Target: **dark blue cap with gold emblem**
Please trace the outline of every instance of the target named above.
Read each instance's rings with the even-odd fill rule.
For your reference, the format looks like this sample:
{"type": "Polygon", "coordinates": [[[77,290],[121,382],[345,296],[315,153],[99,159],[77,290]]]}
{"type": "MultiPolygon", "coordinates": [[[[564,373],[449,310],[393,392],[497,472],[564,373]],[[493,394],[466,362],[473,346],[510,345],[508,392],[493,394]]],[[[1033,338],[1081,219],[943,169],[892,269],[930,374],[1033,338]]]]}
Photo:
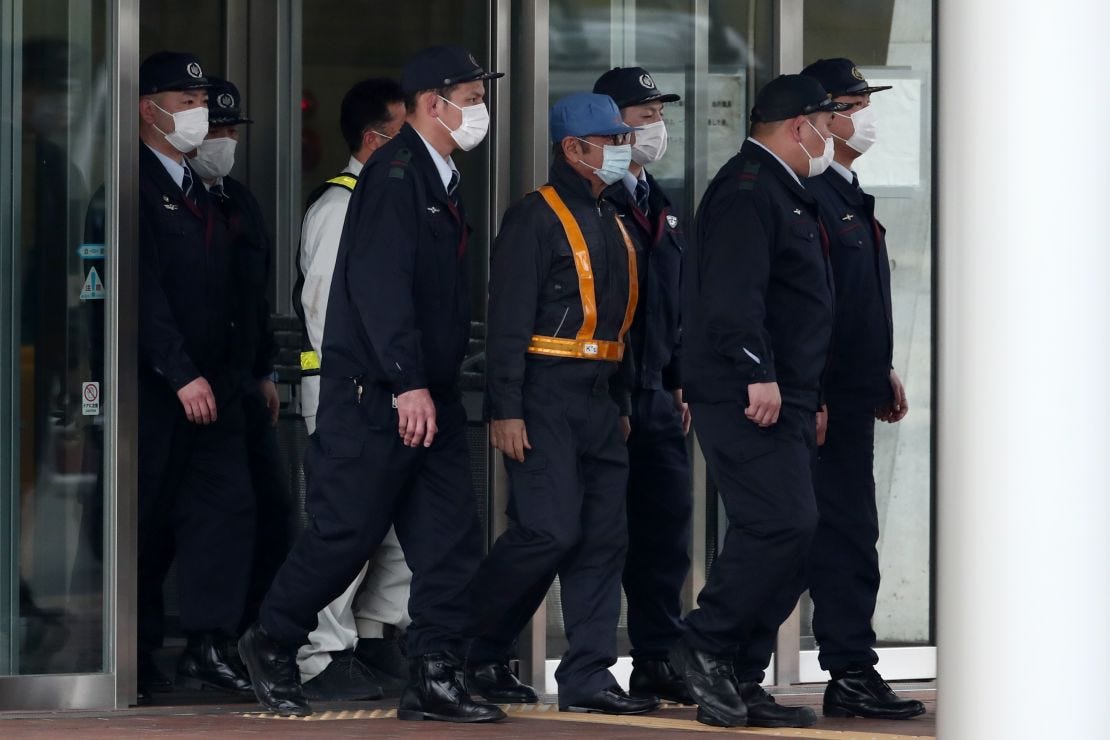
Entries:
{"type": "Polygon", "coordinates": [[[148,95],[168,91],[179,91],[208,88],[211,84],[205,76],[198,57],[192,53],[182,52],[160,51],[151,55],[141,63],[139,73],[139,95],[148,95]]]}
{"type": "Polygon", "coordinates": [[[812,77],[800,75],[781,75],[768,83],[757,93],[751,115],[751,123],[772,122],[820,112],[838,112],[850,108],[848,104],[834,102],[819,82],[812,77]]]}
{"type": "Polygon", "coordinates": [[[471,53],[462,47],[451,45],[440,45],[426,48],[409,59],[404,66],[401,75],[401,85],[405,93],[411,94],[426,90],[432,90],[462,83],[503,77],[504,73],[486,72],[471,53]]]}
{"type": "Polygon", "coordinates": [[[819,81],[828,93],[834,97],[845,95],[863,95],[885,90],[891,89],[891,86],[869,86],[867,82],[856,66],[849,58],[833,58],[831,59],[820,59],[803,69],[801,74],[811,77],[819,81]]]}
{"type": "Polygon", "coordinates": [[[664,93],[659,90],[652,76],[643,67],[616,67],[602,74],[595,83],[593,93],[608,95],[613,98],[619,108],[655,102],[667,103],[681,100],[680,96],[673,93],[664,93]]]}
{"type": "Polygon", "coordinates": [[[252,119],[244,117],[241,112],[241,97],[238,89],[233,83],[214,76],[209,76],[210,85],[208,93],[209,127],[231,126],[246,123],[253,123],[252,119]]]}

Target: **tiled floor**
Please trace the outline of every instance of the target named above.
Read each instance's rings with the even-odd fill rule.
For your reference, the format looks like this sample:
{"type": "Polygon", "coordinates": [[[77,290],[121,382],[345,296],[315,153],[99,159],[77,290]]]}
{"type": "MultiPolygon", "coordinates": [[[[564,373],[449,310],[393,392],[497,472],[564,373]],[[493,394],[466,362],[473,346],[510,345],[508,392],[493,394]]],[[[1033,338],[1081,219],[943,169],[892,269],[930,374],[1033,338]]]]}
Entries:
{"type": "MultiPolygon", "coordinates": [[[[695,722],[693,708],[672,706],[642,717],[617,717],[560,713],[550,704],[515,706],[506,721],[490,725],[457,725],[428,722],[403,722],[395,719],[395,702],[369,702],[318,705],[316,714],[307,719],[282,719],[262,712],[256,704],[248,702],[224,704],[170,704],[110,712],[0,713],[0,738],[169,738],[202,737],[218,740],[241,737],[280,738],[529,738],[600,738],[623,740],[728,734],[742,739],[771,737],[838,740],[897,740],[935,737],[935,690],[916,686],[899,693],[925,701],[928,711],[924,716],[906,722],[822,718],[815,727],[806,729],[782,729],[712,728],[695,722]]],[[[789,693],[775,692],[780,703],[809,705],[820,711],[821,691],[802,687],[789,693]]],[[[160,697],[196,702],[205,696],[171,694],[160,697]]]]}

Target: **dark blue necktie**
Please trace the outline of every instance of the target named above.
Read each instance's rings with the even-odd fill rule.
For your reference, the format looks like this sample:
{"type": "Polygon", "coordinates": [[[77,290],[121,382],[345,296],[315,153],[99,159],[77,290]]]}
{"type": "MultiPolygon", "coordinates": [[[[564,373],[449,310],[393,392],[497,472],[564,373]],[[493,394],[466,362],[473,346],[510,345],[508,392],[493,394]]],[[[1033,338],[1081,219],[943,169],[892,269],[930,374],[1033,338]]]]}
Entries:
{"type": "Polygon", "coordinates": [[[647,217],[649,214],[649,188],[645,180],[638,180],[635,189],[634,195],[638,209],[647,217]]]}
{"type": "Polygon", "coordinates": [[[186,165],[183,170],[183,175],[181,187],[185,197],[195,203],[196,201],[192,194],[193,180],[190,168],[186,165]]]}

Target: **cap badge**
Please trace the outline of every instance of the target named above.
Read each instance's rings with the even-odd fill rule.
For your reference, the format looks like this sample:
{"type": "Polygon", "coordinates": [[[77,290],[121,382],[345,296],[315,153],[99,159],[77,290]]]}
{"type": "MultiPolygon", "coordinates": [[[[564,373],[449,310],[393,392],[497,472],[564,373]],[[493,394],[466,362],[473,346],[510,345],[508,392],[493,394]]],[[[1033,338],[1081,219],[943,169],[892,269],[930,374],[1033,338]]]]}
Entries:
{"type": "Polygon", "coordinates": [[[221,93],[217,98],[217,103],[222,108],[232,108],[234,105],[234,97],[229,93],[221,93]]]}
{"type": "Polygon", "coordinates": [[[186,67],[186,71],[188,75],[194,78],[199,78],[203,77],[202,67],[196,62],[190,62],[186,67]]]}
{"type": "Polygon", "coordinates": [[[649,89],[654,88],[655,84],[652,78],[649,74],[644,74],[639,77],[639,81],[642,86],[649,89]]]}
{"type": "Polygon", "coordinates": [[[673,229],[677,227],[678,222],[678,218],[673,215],[668,215],[666,218],[669,227],[673,229]]]}
{"type": "Polygon", "coordinates": [[[851,74],[856,80],[865,81],[863,76],[856,67],[852,67],[851,74]]]}

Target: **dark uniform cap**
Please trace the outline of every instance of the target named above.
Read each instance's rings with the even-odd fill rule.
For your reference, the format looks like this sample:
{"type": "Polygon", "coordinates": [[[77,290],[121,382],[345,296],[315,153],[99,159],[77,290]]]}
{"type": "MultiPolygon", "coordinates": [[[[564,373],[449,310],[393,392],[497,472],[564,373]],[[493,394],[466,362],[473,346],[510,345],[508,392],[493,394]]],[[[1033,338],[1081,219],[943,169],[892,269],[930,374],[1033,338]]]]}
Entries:
{"type": "Polygon", "coordinates": [[[438,89],[460,83],[504,77],[504,73],[486,72],[471,53],[462,47],[450,45],[440,45],[424,49],[408,60],[402,70],[401,85],[405,93],[411,94],[426,90],[438,89]]]}
{"type": "Polygon", "coordinates": [[[850,108],[848,104],[834,102],[819,82],[811,77],[800,75],[781,75],[765,85],[757,94],[750,118],[752,123],[770,122],[788,119],[817,112],[838,112],[850,108]]]}
{"type": "Polygon", "coordinates": [[[846,58],[835,58],[831,59],[820,59],[803,69],[801,74],[811,77],[819,81],[826,90],[834,97],[845,95],[862,95],[890,89],[892,86],[869,86],[867,82],[852,61],[846,58]]]}
{"type": "Polygon", "coordinates": [[[671,93],[664,94],[658,89],[652,76],[642,67],[616,67],[602,74],[595,83],[592,92],[611,96],[620,108],[652,102],[660,102],[664,103],[675,102],[681,99],[679,95],[671,93]]]}
{"type": "Polygon", "coordinates": [[[141,63],[139,74],[139,95],[148,95],[168,91],[178,91],[208,88],[211,82],[205,77],[197,55],[185,52],[160,51],[151,55],[141,63]]]}
{"type": "Polygon", "coordinates": [[[241,97],[238,89],[233,83],[214,76],[209,76],[210,87],[208,93],[209,127],[231,126],[246,123],[253,123],[252,119],[244,117],[241,112],[241,97]]]}
{"type": "Polygon", "coordinates": [[[600,136],[629,133],[640,129],[628,125],[623,122],[620,111],[612,98],[606,95],[591,93],[575,93],[559,99],[552,107],[549,116],[550,135],[553,142],[561,142],[566,136],[581,137],[593,135],[600,136]]]}

